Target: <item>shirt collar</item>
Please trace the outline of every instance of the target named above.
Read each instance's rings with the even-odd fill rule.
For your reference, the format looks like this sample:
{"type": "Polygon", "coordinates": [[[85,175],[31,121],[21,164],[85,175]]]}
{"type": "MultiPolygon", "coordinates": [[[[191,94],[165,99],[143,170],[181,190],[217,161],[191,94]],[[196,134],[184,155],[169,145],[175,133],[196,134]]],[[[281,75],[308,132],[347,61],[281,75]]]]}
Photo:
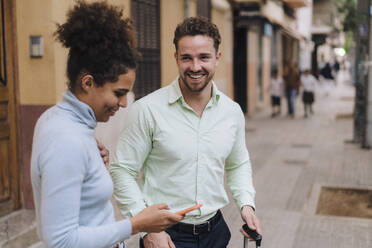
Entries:
{"type": "MultiPolygon", "coordinates": [[[[176,102],[180,99],[183,99],[183,97],[179,84],[179,77],[176,78],[171,84],[169,90],[169,104],[172,104],[176,102]]],[[[217,104],[220,97],[221,92],[218,89],[213,80],[212,81],[212,100],[213,104],[217,104]]]]}

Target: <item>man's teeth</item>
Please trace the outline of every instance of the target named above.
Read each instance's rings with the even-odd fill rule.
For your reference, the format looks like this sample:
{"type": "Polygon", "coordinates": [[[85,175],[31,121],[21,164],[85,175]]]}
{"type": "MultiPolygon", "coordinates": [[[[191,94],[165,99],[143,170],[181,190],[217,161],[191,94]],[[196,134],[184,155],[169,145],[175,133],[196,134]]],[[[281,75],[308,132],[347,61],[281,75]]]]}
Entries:
{"type": "Polygon", "coordinates": [[[194,79],[198,79],[202,77],[202,75],[189,75],[190,77],[194,79]]]}

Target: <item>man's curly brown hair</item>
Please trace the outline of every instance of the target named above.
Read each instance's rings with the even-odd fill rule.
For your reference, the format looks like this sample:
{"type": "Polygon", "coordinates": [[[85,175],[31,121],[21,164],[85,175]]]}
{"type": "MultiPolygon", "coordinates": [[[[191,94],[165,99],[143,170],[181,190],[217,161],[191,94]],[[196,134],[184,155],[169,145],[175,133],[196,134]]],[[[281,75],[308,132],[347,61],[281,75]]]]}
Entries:
{"type": "Polygon", "coordinates": [[[56,39],[60,41],[64,47],[69,48],[67,67],[67,74],[69,81],[68,85],[71,90],[75,89],[78,78],[81,73],[85,73],[90,74],[94,77],[94,81],[97,86],[102,86],[107,82],[117,82],[119,75],[126,73],[130,69],[136,69],[139,54],[136,47],[135,35],[132,22],[129,18],[123,18],[123,9],[110,5],[105,1],[88,3],[83,0],[78,0],[75,6],[67,12],[67,21],[61,25],[57,25],[57,29],[55,33],[56,39]]]}
{"type": "Polygon", "coordinates": [[[199,16],[197,17],[192,17],[185,19],[182,23],[178,24],[178,25],[175,31],[174,36],[173,42],[177,52],[178,50],[178,44],[179,40],[185,36],[189,36],[204,35],[209,37],[213,39],[216,52],[218,52],[218,49],[221,42],[221,39],[217,26],[209,21],[208,19],[204,17],[199,16]]]}

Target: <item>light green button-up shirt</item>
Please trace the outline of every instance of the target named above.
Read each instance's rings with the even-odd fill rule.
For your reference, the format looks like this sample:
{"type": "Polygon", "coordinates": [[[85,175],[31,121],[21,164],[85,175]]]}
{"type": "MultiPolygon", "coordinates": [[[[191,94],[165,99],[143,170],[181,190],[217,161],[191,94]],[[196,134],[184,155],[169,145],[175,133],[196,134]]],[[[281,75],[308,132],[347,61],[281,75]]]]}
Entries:
{"type": "Polygon", "coordinates": [[[116,154],[116,161],[112,164],[110,170],[115,186],[114,196],[118,202],[121,212],[126,216],[134,216],[147,206],[158,203],[165,203],[175,212],[202,202],[202,207],[187,214],[183,222],[196,224],[203,222],[214,215],[216,211],[229,203],[227,194],[224,188],[224,172],[226,172],[227,184],[239,208],[245,205],[254,206],[254,198],[255,192],[252,182],[252,174],[250,161],[245,142],[245,119],[239,105],[219,91],[213,82],[212,96],[201,117],[186,103],[183,97],[177,79],[172,84],[158,90],[134,103],[130,109],[118,142],[116,154]],[[143,177],[139,186],[136,180],[143,169],[143,177]]]}

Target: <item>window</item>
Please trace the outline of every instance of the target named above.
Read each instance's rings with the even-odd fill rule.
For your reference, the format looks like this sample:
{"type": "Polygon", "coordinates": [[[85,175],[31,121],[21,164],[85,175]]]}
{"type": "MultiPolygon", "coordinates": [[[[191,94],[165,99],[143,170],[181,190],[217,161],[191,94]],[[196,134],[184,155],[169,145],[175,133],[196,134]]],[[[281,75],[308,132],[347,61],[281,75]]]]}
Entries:
{"type": "Polygon", "coordinates": [[[138,99],[160,88],[161,73],[160,68],[160,0],[132,0],[132,17],[135,25],[138,49],[142,55],[136,74],[136,81],[134,87],[135,98],[138,99]]]}

